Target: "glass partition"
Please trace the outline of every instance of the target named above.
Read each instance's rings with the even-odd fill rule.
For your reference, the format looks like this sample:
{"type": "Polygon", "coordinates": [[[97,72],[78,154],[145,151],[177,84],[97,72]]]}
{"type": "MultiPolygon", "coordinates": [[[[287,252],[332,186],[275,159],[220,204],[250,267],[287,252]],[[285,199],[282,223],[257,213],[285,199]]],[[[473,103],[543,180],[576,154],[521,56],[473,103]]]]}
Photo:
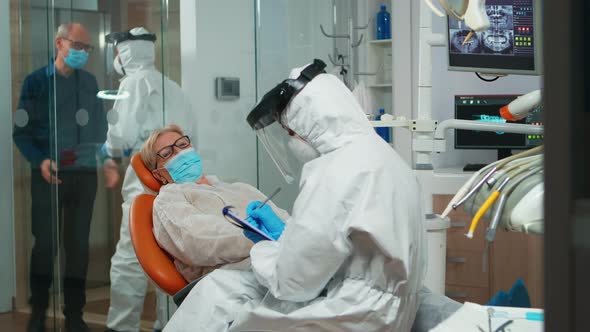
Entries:
{"type": "Polygon", "coordinates": [[[14,156],[14,195],[16,262],[16,291],[15,304],[17,312],[26,313],[29,324],[60,330],[83,331],[85,324],[98,329],[110,328],[118,331],[161,328],[173,311],[172,302],[158,292],[137,261],[129,236],[128,223],[129,208],[134,195],[143,190],[140,183],[126,175],[131,155],[136,154],[149,133],[166,123],[166,114],[173,104],[167,100],[168,92],[163,90],[174,81],[180,84],[179,0],[90,0],[80,1],[10,0],[11,16],[12,88],[14,156]],[[104,39],[110,32],[125,31],[135,27],[145,27],[136,34],[154,33],[157,41],[135,46],[111,45],[104,39]],[[112,64],[120,58],[123,72],[117,73],[112,64]]]}
{"type": "MultiPolygon", "coordinates": [[[[269,0],[257,0],[257,94],[259,98],[276,85],[288,77],[291,69],[296,67],[300,67],[312,62],[314,58],[322,59],[328,66],[325,71],[331,72],[333,67],[328,58],[328,54],[333,54],[335,45],[333,40],[323,35],[320,29],[320,23],[329,33],[338,30],[336,6],[341,1],[325,0],[285,0],[281,1],[269,0]]],[[[259,186],[264,193],[271,193],[278,187],[282,187],[282,192],[273,199],[278,206],[290,210],[298,193],[299,178],[288,186],[263,147],[259,144],[258,162],[259,186]]],[[[336,31],[341,34],[346,31],[336,31]]]]}

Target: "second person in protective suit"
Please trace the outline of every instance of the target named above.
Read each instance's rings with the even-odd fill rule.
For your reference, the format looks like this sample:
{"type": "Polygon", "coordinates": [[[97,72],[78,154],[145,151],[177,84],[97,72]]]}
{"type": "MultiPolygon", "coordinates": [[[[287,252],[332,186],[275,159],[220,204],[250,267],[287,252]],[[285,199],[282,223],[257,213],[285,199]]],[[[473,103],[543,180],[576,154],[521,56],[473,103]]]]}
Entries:
{"type": "Polygon", "coordinates": [[[376,134],[351,92],[335,77],[324,72],[325,64],[317,59],[312,65],[293,71],[290,77],[265,95],[248,117],[248,121],[287,181],[294,179],[297,169],[292,167],[297,158],[304,163],[301,173],[300,192],[295,201],[291,217],[287,225],[270,209],[257,209],[259,202],[253,202],[249,207],[250,215],[275,241],[266,241],[246,233],[256,243],[251,250],[251,271],[216,270],[201,280],[191,291],[166,327],[166,331],[409,331],[418,308],[418,292],[422,286],[426,263],[421,195],[416,177],[397,153],[376,134]]]}
{"type": "MultiPolygon", "coordinates": [[[[182,123],[188,135],[196,137],[193,111],[190,103],[178,84],[169,79],[155,68],[155,50],[154,43],[157,37],[141,26],[124,32],[114,32],[106,36],[106,42],[112,49],[114,71],[122,76],[117,97],[112,110],[108,113],[109,125],[105,147],[106,153],[116,159],[137,153],[145,141],[154,130],[170,123],[182,123]]],[[[111,285],[110,307],[108,312],[107,325],[110,331],[139,331],[144,299],[147,288],[147,278],[136,257],[129,234],[129,212],[130,206],[135,197],[145,191],[131,165],[126,171],[122,189],[123,198],[120,237],[115,253],[112,258],[110,275],[111,285]]],[[[158,318],[155,329],[162,329],[166,319],[165,295],[158,290],[158,318]]]]}

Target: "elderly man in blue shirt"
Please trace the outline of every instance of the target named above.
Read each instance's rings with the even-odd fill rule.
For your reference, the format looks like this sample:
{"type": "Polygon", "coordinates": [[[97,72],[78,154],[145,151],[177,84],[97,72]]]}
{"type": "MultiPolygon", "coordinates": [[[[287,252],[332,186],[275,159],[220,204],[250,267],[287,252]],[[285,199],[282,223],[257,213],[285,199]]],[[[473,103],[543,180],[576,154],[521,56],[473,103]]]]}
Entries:
{"type": "MultiPolygon", "coordinates": [[[[60,24],[55,40],[56,56],[48,65],[29,74],[24,80],[17,109],[26,111],[27,123],[18,122],[13,131],[13,138],[18,149],[31,164],[32,232],[35,239],[31,257],[30,280],[32,312],[27,331],[45,331],[45,315],[49,302],[49,289],[53,280],[53,268],[58,232],[62,232],[65,252],[65,272],[63,284],[65,305],[66,331],[87,331],[88,327],[82,319],[82,311],[85,304],[85,287],[88,261],[90,225],[97,186],[97,152],[106,138],[107,126],[106,116],[101,101],[96,97],[98,90],[96,78],[83,69],[93,48],[90,44],[90,37],[85,27],[78,23],[60,24]],[[61,218],[62,227],[56,227],[61,218]]],[[[112,160],[105,163],[106,186],[110,187],[116,184],[117,176],[112,167],[112,160]]]]}

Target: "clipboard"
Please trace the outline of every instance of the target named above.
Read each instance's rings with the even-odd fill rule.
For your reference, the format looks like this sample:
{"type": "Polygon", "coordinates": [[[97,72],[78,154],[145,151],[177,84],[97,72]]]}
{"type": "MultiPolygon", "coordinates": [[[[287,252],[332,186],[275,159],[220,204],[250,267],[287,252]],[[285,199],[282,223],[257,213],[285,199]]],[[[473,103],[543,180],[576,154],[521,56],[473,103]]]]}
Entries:
{"type": "Polygon", "coordinates": [[[242,219],[232,212],[231,210],[234,206],[225,206],[222,210],[223,215],[227,218],[229,218],[232,220],[230,222],[236,226],[246,230],[250,231],[259,235],[265,239],[271,241],[276,241],[265,233],[256,227],[255,227],[246,220],[242,219]]]}

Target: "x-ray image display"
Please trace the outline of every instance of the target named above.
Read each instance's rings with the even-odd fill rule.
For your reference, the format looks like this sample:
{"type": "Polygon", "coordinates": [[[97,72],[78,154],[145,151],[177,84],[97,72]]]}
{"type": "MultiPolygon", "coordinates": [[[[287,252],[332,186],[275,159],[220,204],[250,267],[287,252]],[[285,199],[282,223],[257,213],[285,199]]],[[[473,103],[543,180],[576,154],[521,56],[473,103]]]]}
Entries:
{"type": "Polygon", "coordinates": [[[490,28],[486,31],[482,32],[481,39],[484,53],[499,54],[513,54],[513,10],[512,6],[504,6],[494,5],[492,6],[486,6],[486,11],[490,21],[490,28]]]}
{"type": "Polygon", "coordinates": [[[450,40],[451,52],[456,53],[461,53],[474,54],[482,52],[480,44],[480,33],[476,33],[468,40],[464,43],[466,37],[469,33],[469,30],[450,30],[450,40]]]}
{"type": "Polygon", "coordinates": [[[464,42],[469,30],[462,26],[462,23],[455,20],[449,20],[450,52],[458,54],[479,54],[512,55],[514,52],[514,45],[513,6],[509,5],[486,5],[486,11],[490,21],[490,26],[488,30],[481,32],[474,33],[470,39],[464,42]]]}
{"type": "Polygon", "coordinates": [[[448,31],[448,60],[449,70],[468,71],[497,74],[539,74],[541,67],[538,62],[540,49],[540,35],[541,13],[538,9],[542,0],[485,0],[485,10],[490,23],[488,28],[483,31],[474,32],[462,21],[447,17],[448,31]],[[466,39],[469,34],[470,38],[466,39]]]}

